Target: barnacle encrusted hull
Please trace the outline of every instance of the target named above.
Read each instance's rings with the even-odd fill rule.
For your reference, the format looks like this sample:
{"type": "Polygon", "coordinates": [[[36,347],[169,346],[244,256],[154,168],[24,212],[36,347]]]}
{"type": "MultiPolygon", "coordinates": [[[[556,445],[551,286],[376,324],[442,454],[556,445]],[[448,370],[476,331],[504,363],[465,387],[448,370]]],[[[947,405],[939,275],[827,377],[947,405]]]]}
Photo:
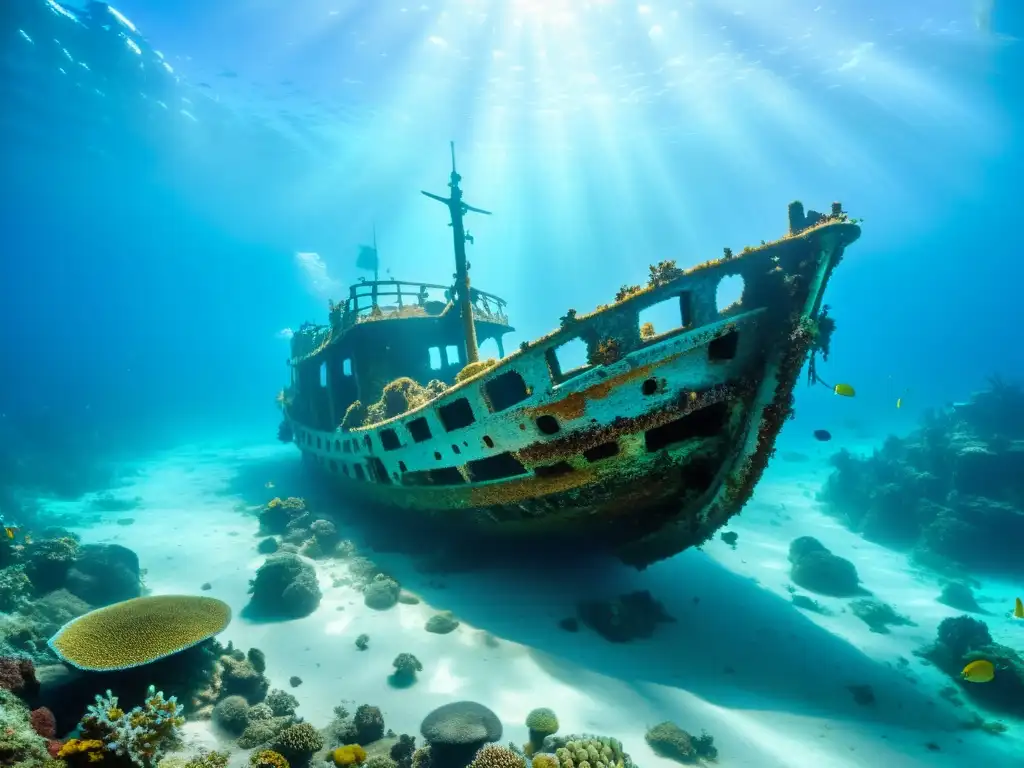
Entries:
{"type": "Polygon", "coordinates": [[[818,337],[816,321],[826,283],[846,248],[861,230],[834,206],[832,217],[790,209],[791,229],[786,238],[687,270],[653,269],[648,288],[623,288],[615,303],[583,317],[570,310],[559,329],[445,390],[438,398],[378,424],[349,430],[311,429],[309,418],[296,418],[305,382],[324,361],[315,355],[292,361],[299,372],[282,407],[302,454],[363,502],[508,535],[566,534],[613,547],[625,561],[641,566],[706,540],[747,502],[772,453],[776,436],[791,412],[793,387],[818,337]],[[667,302],[679,312],[678,328],[644,328],[641,312],[667,302]],[[588,364],[566,372],[559,365],[558,348],[579,338],[587,345],[588,364]],[[723,309],[715,304],[719,282],[732,274],[744,278],[741,300],[723,309]]]}

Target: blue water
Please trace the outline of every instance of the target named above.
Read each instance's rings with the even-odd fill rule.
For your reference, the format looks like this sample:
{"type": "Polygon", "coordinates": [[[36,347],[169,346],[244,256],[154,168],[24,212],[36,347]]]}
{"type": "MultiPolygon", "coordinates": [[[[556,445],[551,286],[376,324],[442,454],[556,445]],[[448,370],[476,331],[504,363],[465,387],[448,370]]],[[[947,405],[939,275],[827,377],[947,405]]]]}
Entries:
{"type": "MultiPolygon", "coordinates": [[[[122,68],[90,69],[84,44],[62,63],[51,39],[73,24],[30,0],[6,5],[3,34],[4,99],[14,106],[3,117],[4,346],[7,362],[0,393],[6,431],[39,451],[68,440],[100,452],[214,437],[249,437],[272,431],[276,415],[268,400],[284,378],[287,345],[274,334],[306,319],[323,321],[326,294],[311,289],[293,256],[302,250],[320,254],[336,287],[356,281],[355,252],[376,224],[383,266],[398,278],[446,282],[452,269],[445,212],[417,194],[420,189],[446,190],[448,139],[456,140],[467,199],[496,215],[470,220],[473,284],[507,298],[517,330],[510,346],[550,330],[570,305],[583,312],[607,300],[622,283],[642,282],[648,264],[669,257],[687,265],[782,234],[789,199],[823,210],[834,199],[865,222],[864,234],[836,275],[826,299],[839,323],[829,375],[855,384],[863,395],[847,408],[862,421],[913,419],[921,408],[961,398],[991,374],[1021,375],[1024,355],[1007,337],[1018,322],[1015,183],[1024,167],[1021,124],[1022,10],[1000,1],[979,29],[969,0],[921,4],[780,2],[697,3],[678,11],[609,1],[571,12],[571,4],[504,3],[301,2],[256,9],[244,4],[125,2],[118,8],[139,29],[114,31],[143,44],[142,56],[105,44],[122,68]],[[913,392],[900,414],[890,406],[906,387],[913,392]],[[161,72],[152,51],[161,51],[174,73],[161,72]]],[[[799,393],[799,413],[821,419],[834,407],[825,389],[799,393]]]]}

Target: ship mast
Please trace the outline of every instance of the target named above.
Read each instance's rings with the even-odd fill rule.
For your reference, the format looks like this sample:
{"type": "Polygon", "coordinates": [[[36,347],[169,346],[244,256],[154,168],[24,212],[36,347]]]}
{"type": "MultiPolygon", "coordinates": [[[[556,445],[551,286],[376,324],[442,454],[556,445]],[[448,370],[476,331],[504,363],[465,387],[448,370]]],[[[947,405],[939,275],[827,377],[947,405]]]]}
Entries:
{"type": "Polygon", "coordinates": [[[463,322],[466,347],[466,364],[478,362],[479,355],[470,290],[470,283],[465,245],[473,242],[472,235],[465,230],[463,219],[464,213],[471,212],[492,215],[488,211],[468,205],[462,201],[462,191],[459,185],[461,177],[456,171],[454,141],[450,142],[452,165],[449,186],[451,192],[448,198],[424,191],[420,192],[426,196],[443,203],[448,207],[450,214],[456,265],[455,298],[458,302],[463,322]]]}

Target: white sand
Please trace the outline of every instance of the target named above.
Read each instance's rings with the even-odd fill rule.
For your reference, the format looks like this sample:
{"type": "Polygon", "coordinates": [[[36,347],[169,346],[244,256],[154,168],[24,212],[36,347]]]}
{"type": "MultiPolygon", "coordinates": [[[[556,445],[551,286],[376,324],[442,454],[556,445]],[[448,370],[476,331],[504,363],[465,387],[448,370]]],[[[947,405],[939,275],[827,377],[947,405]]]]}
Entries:
{"type": "MultiPolygon", "coordinates": [[[[332,586],[332,576],[346,573],[343,562],[317,562],[324,598],[314,615],[294,622],[254,624],[237,616],[247,601],[248,581],[263,558],[255,552],[256,519],[228,489],[237,467],[265,462],[279,495],[302,494],[287,482],[299,460],[288,446],[234,451],[184,450],[144,468],[134,482],[114,495],[142,497],[140,510],[111,514],[81,532],[85,542],[118,542],[137,551],[153,593],[199,593],[203,581],[236,611],[236,618],[219,639],[265,651],[272,685],[291,691],[301,703],[299,713],[316,726],[326,725],[337,703],[380,705],[388,727],[418,736],[420,720],[434,707],[458,699],[472,699],[493,708],[505,725],[505,740],[526,741],[525,716],[535,706],[550,706],[559,714],[563,733],[587,731],[616,736],[642,768],[677,765],[653,754],[642,738],[647,726],[668,719],[695,733],[706,728],[715,738],[721,766],[828,768],[930,766],[1020,766],[1024,761],[1024,723],[1006,721],[1011,731],[999,737],[955,727],[968,714],[937,695],[950,681],[912,655],[913,649],[934,638],[938,622],[956,612],[936,602],[939,582],[913,571],[903,556],[864,542],[815,510],[812,497],[827,470],[816,464],[778,462],[732,529],[740,534],[736,551],[718,540],[640,573],[609,564],[565,565],[555,562],[542,573],[482,573],[424,577],[403,557],[366,552],[424,601],[379,612],[366,608],[354,588],[332,586]],[[834,617],[801,612],[789,603],[787,548],[791,539],[808,534],[855,562],[867,588],[918,624],[875,635],[837,599],[814,597],[836,613],[834,617]],[[588,631],[570,634],[556,626],[581,597],[607,597],[634,589],[649,589],[678,622],[660,626],[652,639],[615,645],[588,631]],[[413,687],[399,691],[386,683],[393,659],[400,652],[413,652],[426,667],[413,687]],[[443,637],[425,632],[422,625],[435,610],[452,610],[463,624],[443,637]],[[878,701],[871,708],[856,704],[847,685],[871,684],[878,701]],[[367,652],[353,647],[356,635],[366,632],[372,638],[367,652]],[[484,630],[500,639],[496,649],[484,644],[484,630]],[[294,690],[287,683],[293,674],[305,681],[294,690]],[[136,519],[130,527],[116,524],[124,516],[136,519]],[[806,479],[782,476],[796,468],[806,479]],[[910,663],[897,670],[900,656],[910,663]]],[[[1024,628],[1002,617],[1014,594],[1003,584],[982,591],[994,599],[987,622],[999,641],[1020,644],[1024,628]]],[[[215,737],[206,724],[189,725],[189,733],[212,744],[215,737]]]]}

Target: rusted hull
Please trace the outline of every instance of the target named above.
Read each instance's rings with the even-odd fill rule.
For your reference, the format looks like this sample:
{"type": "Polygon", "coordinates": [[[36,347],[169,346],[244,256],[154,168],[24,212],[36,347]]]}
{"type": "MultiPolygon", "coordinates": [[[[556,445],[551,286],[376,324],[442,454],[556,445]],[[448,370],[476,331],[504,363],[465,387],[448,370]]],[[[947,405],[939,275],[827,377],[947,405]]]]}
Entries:
{"type": "Polygon", "coordinates": [[[606,542],[627,562],[641,566],[703,542],[745,505],[773,452],[775,439],[791,412],[793,388],[813,343],[813,322],[831,272],[860,229],[844,221],[825,224],[729,260],[707,264],[593,314],[563,322],[563,327],[418,409],[373,426],[346,432],[312,430],[292,419],[296,442],[307,458],[339,483],[346,498],[372,506],[401,510],[426,519],[512,536],[559,534],[606,542]],[[645,339],[638,326],[641,309],[677,297],[684,317],[680,329],[645,339]],[[591,364],[577,371],[561,372],[553,352],[572,338],[583,338],[591,351],[591,364]],[[714,304],[714,288],[728,274],[742,275],[745,285],[742,303],[720,311],[714,304]]]}

